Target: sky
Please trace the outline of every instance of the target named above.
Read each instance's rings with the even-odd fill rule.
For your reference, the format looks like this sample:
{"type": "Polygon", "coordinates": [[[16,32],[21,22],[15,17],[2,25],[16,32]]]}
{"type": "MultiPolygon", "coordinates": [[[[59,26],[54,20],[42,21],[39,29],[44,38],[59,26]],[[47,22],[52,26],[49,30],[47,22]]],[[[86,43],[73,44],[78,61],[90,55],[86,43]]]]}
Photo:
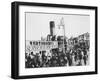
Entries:
{"type": "Polygon", "coordinates": [[[90,16],[88,15],[83,15],[67,14],[52,14],[40,13],[36,13],[32,12],[34,13],[25,13],[26,18],[25,23],[26,21],[26,40],[40,40],[42,36],[43,37],[45,38],[49,33],[50,35],[50,24],[49,26],[50,21],[54,21],[55,23],[55,34],[57,35],[61,32],[57,31],[59,30],[58,27],[59,23],[60,25],[60,20],[63,18],[65,29],[65,36],[69,38],[72,37],[77,37],[77,36],[87,32],[90,32],[90,16]]]}

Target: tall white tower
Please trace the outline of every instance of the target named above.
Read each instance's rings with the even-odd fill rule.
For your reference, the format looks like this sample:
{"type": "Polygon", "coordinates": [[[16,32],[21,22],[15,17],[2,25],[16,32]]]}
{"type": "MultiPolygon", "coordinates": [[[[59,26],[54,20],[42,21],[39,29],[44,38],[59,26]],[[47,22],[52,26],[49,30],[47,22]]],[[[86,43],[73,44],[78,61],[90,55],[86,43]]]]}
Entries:
{"type": "Polygon", "coordinates": [[[64,36],[65,30],[65,28],[63,16],[60,21],[60,24],[58,25],[57,34],[59,36],[64,36]]]}
{"type": "Polygon", "coordinates": [[[63,53],[65,53],[65,41],[64,43],[65,37],[65,26],[63,16],[60,21],[60,24],[58,26],[58,36],[63,36],[63,53]]]}

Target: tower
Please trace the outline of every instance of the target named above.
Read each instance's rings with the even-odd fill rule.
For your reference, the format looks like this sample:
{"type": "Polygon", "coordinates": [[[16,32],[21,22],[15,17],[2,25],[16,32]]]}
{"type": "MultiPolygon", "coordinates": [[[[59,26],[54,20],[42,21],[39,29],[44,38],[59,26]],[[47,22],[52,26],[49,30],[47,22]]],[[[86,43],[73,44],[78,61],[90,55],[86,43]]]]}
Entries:
{"type": "Polygon", "coordinates": [[[58,28],[57,35],[60,36],[64,36],[65,32],[65,28],[63,16],[60,20],[60,22],[58,26],[58,28]]]}
{"type": "Polygon", "coordinates": [[[62,45],[63,53],[65,53],[65,28],[63,16],[60,21],[60,24],[58,26],[58,35],[61,37],[59,38],[63,37],[63,39],[59,42],[62,42],[62,45]]]}

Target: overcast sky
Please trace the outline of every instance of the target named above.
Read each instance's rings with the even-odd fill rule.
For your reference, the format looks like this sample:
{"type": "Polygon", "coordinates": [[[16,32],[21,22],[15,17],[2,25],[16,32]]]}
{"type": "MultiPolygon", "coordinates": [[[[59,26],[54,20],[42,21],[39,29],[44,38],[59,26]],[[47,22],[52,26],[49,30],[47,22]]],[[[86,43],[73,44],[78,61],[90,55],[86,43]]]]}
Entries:
{"type": "Polygon", "coordinates": [[[51,21],[55,21],[55,27],[56,31],[55,31],[57,36],[58,32],[57,34],[58,28],[58,26],[62,17],[63,17],[65,26],[65,34],[69,39],[71,36],[75,37],[84,33],[89,32],[90,28],[90,17],[87,15],[71,15],[67,14],[69,15],[65,14],[67,15],[57,14],[51,14],[35,13],[26,13],[26,40],[40,40],[42,36],[43,37],[46,37],[49,33],[50,35],[50,29],[49,22],[51,21]]]}

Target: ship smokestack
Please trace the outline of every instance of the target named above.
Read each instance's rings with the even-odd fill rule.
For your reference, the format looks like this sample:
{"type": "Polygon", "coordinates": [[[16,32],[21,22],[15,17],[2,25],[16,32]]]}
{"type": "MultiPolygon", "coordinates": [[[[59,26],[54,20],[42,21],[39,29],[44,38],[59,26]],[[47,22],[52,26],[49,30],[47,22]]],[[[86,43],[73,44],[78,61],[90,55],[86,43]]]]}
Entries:
{"type": "Polygon", "coordinates": [[[55,25],[54,21],[50,21],[50,35],[53,36],[55,35],[55,25]]]}

